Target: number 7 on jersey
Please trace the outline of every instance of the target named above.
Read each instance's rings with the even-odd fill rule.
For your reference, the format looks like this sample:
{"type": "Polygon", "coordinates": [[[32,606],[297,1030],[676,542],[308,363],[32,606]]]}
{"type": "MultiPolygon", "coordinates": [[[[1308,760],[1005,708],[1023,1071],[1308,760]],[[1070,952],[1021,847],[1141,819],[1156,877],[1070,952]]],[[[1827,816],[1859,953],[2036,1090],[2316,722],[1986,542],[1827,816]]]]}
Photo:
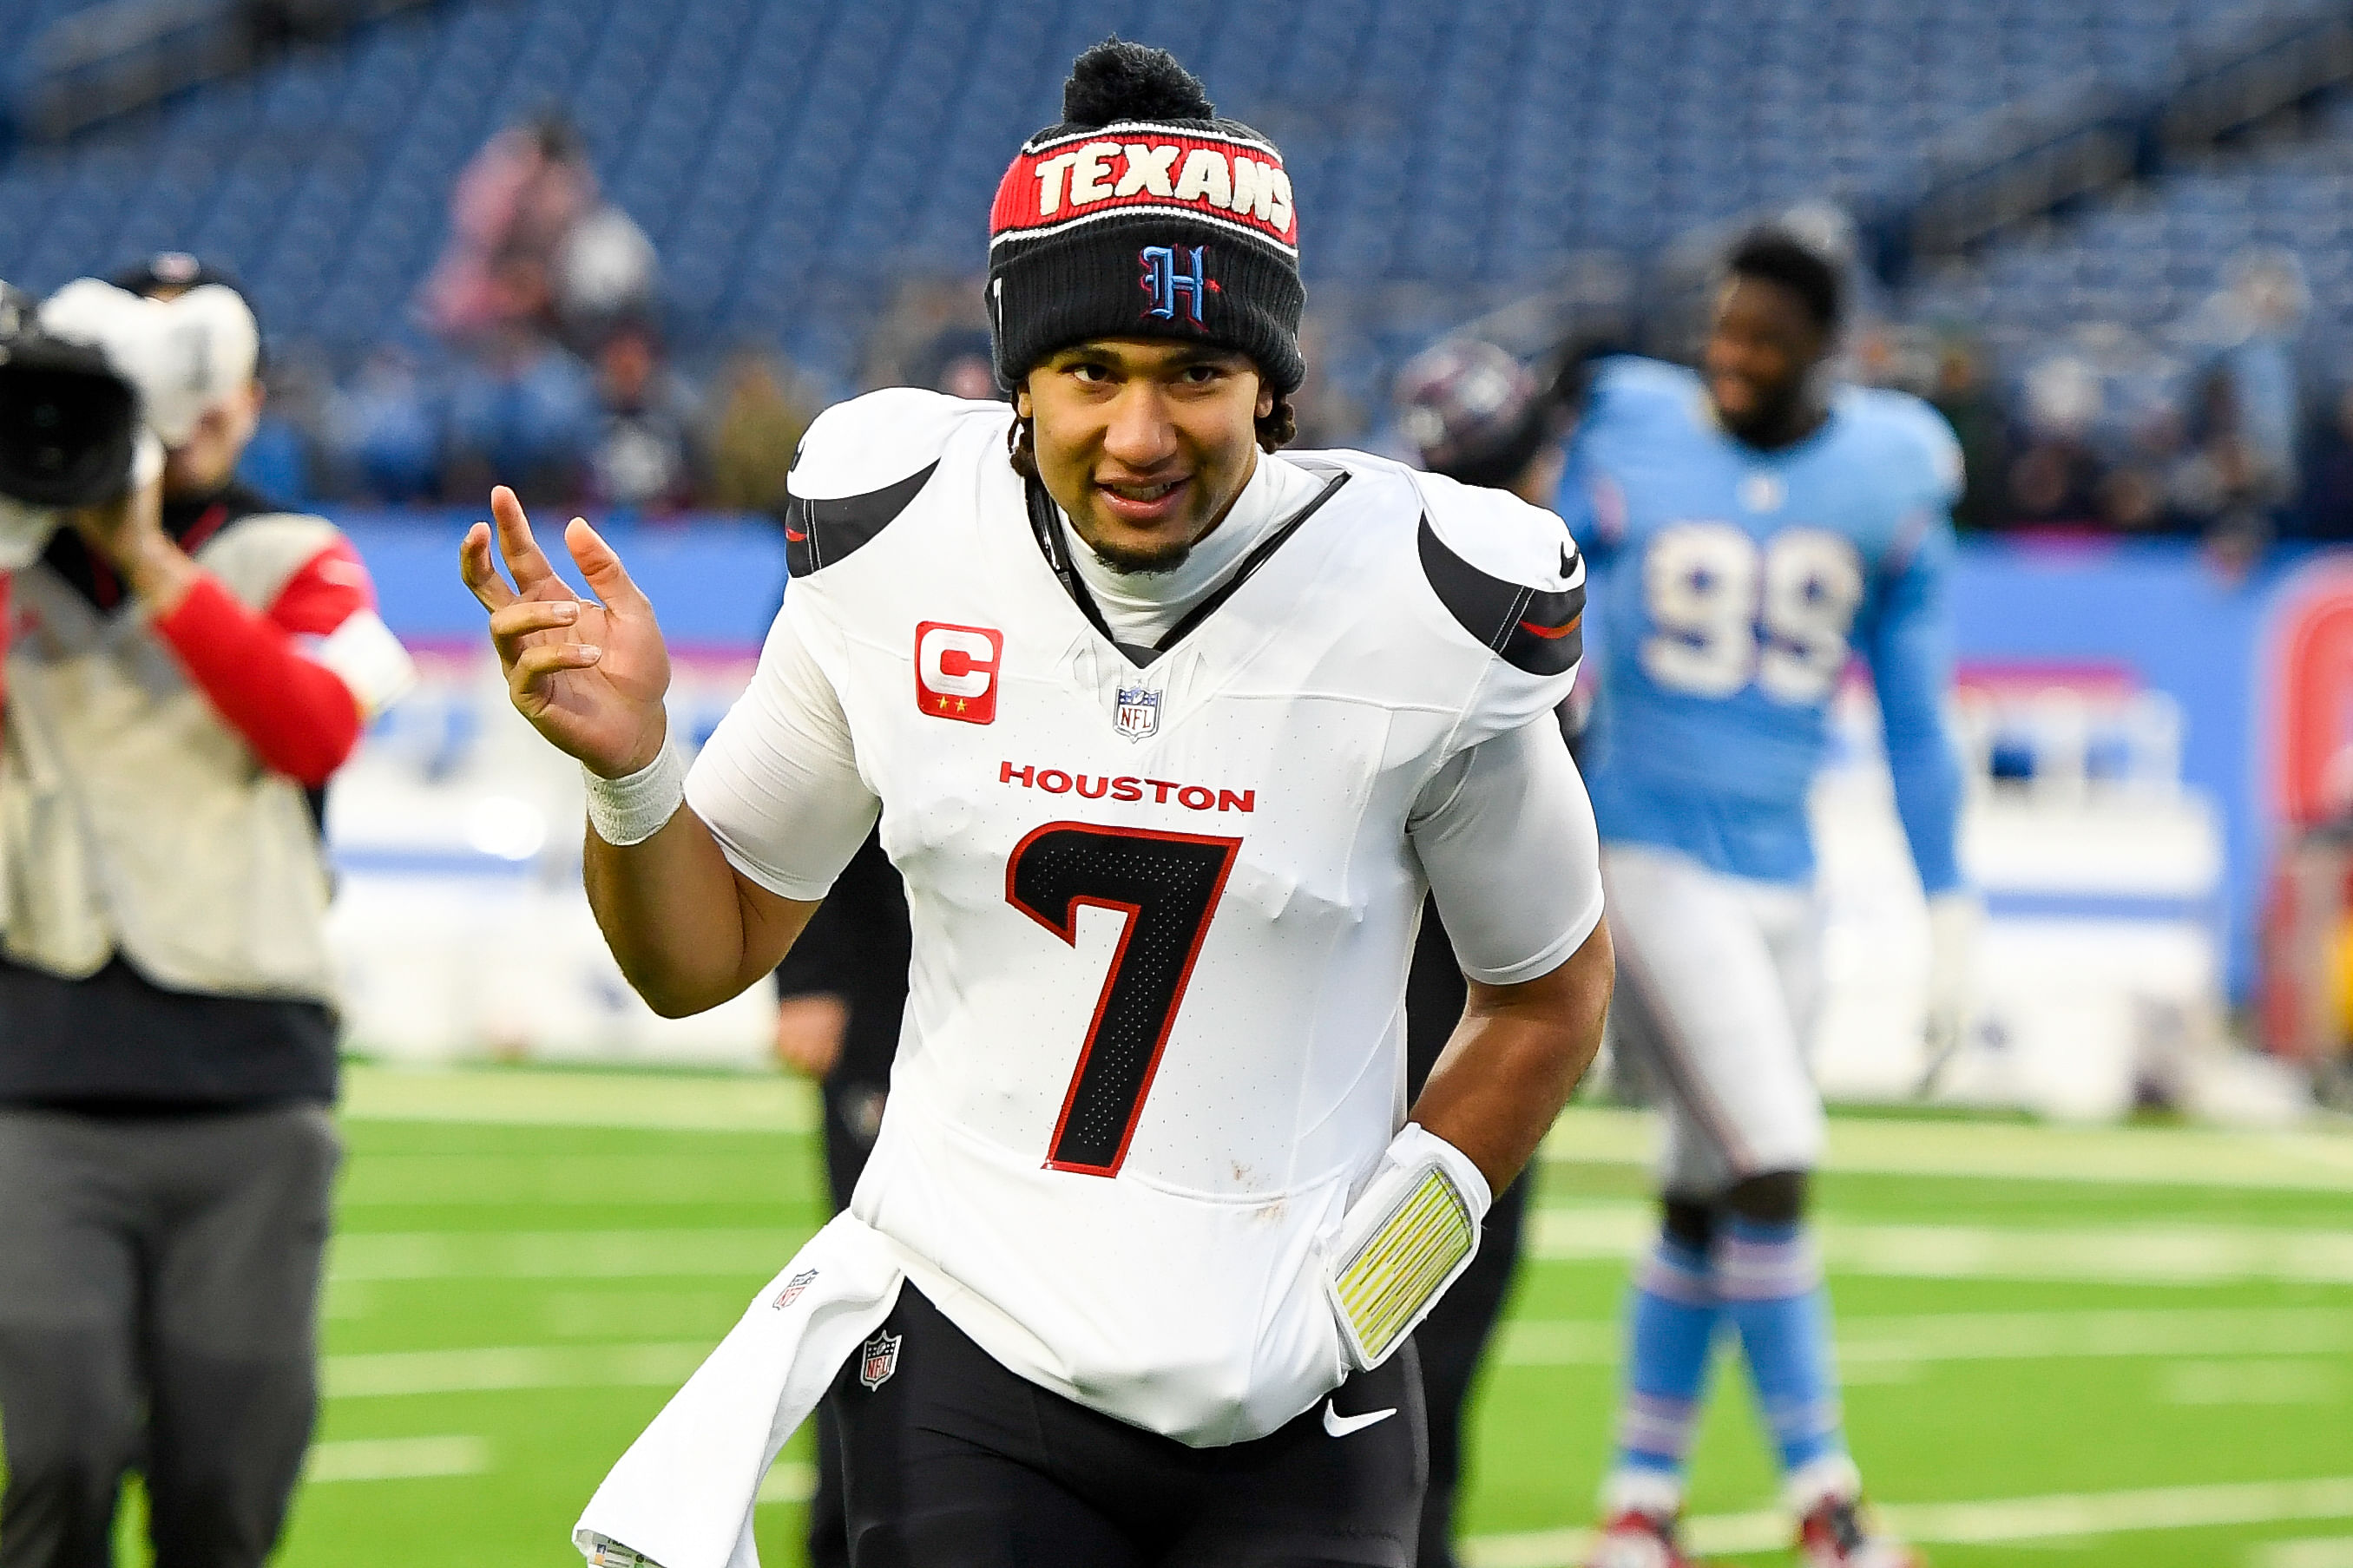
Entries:
{"type": "Polygon", "coordinates": [[[1202,943],[1239,850],[1240,839],[1056,822],[1025,836],[1008,858],[1007,900],[1067,944],[1076,946],[1079,907],[1089,906],[1122,912],[1125,919],[1050,1144],[1047,1165],[1054,1170],[1109,1177],[1116,1174],[1127,1151],[1202,943]]]}

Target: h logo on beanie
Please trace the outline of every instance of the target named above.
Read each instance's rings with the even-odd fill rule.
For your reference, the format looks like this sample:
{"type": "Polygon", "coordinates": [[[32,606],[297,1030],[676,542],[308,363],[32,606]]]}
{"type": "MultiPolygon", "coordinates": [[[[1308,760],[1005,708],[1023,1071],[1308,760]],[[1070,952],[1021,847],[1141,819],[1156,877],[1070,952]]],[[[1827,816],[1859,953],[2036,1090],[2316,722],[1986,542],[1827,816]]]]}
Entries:
{"type": "Polygon", "coordinates": [[[1291,180],[1274,146],[1246,125],[1219,118],[1198,83],[1166,52],[1113,39],[1081,55],[1064,89],[1064,121],[1030,138],[1006,172],[992,208],[989,286],[998,376],[1011,387],[1048,353],[1091,338],[1168,336],[1211,342],[1248,356],[1274,392],[1288,394],[1304,378],[1296,336],[1305,297],[1298,268],[1297,224],[1291,180]],[[1141,287],[1150,303],[1139,313],[1131,289],[1141,287]],[[1208,257],[1214,248],[1219,277],[1208,276],[1208,257]]]}
{"type": "Polygon", "coordinates": [[[1145,313],[1162,320],[1174,320],[1180,296],[1187,303],[1189,319],[1195,326],[1206,326],[1204,314],[1205,294],[1218,287],[1206,278],[1206,247],[1146,246],[1138,257],[1143,271],[1141,286],[1154,301],[1145,313]]]}

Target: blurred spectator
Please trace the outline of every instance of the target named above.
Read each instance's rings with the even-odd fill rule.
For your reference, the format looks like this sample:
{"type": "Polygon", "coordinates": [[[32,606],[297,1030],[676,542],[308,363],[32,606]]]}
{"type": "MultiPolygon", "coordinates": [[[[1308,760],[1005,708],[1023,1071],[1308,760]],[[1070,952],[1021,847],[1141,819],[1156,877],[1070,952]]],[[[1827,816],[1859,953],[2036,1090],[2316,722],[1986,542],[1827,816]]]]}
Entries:
{"type": "Polygon", "coordinates": [[[361,499],[396,504],[431,500],[439,491],[440,439],[437,412],[413,356],[398,347],[384,346],[370,353],[352,384],[335,395],[329,422],[329,441],[344,481],[361,499]]]}
{"type": "Polygon", "coordinates": [[[2147,409],[2133,422],[2122,454],[2098,484],[2099,519],[2119,533],[2146,535],[2194,531],[2197,522],[2176,504],[2173,489],[2187,457],[2187,438],[2180,413],[2168,403],[2147,409]]]}
{"type": "Polygon", "coordinates": [[[1001,395],[997,385],[989,335],[984,328],[951,327],[938,333],[914,352],[908,367],[908,383],[966,400],[992,400],[1001,395]]]}
{"type": "Polygon", "coordinates": [[[800,439],[814,414],[807,402],[796,392],[792,374],[766,355],[747,349],[732,356],[723,368],[707,406],[709,468],[708,504],[724,510],[780,513],[785,496],[786,480],[800,439]]]}
{"type": "Polygon", "coordinates": [[[2171,495],[2178,510],[2197,524],[2207,543],[2227,567],[2244,568],[2273,537],[2273,510],[2284,496],[2291,471],[2274,467],[2277,457],[2249,438],[2242,393],[2245,384],[2226,365],[2217,364],[2200,378],[2194,390],[2189,429],[2193,449],[2178,469],[2171,495]]]}
{"type": "MultiPolygon", "coordinates": [[[[469,357],[450,379],[438,479],[444,497],[477,498],[493,475],[514,483],[527,500],[570,500],[592,480],[600,492],[628,504],[666,504],[686,494],[685,422],[650,371],[636,374],[630,360],[646,346],[624,347],[611,366],[602,364],[602,344],[622,324],[648,320],[654,302],[656,267],[652,246],[628,216],[601,201],[579,132],[562,114],[551,111],[496,133],[461,174],[453,195],[450,244],[423,287],[420,303],[428,324],[469,357]],[[568,348],[599,357],[596,375],[568,348]]],[[[411,489],[423,447],[416,428],[419,401],[400,385],[396,367],[386,365],[354,414],[370,422],[354,445],[370,483],[392,493],[411,489]]]]}
{"type": "Polygon", "coordinates": [[[1293,445],[1303,450],[1320,450],[1352,445],[1366,431],[1366,413],[1335,384],[1330,374],[1332,334],[1324,321],[1311,312],[1303,319],[1300,339],[1306,367],[1305,380],[1291,396],[1298,428],[1293,445]]]}
{"type": "Polygon", "coordinates": [[[459,368],[451,379],[448,406],[448,454],[440,473],[444,499],[479,500],[493,482],[512,483],[525,500],[567,500],[576,495],[598,432],[599,415],[595,380],[576,358],[550,342],[516,334],[494,353],[459,368]]]}
{"type": "Polygon", "coordinates": [[[2209,522],[2244,510],[2260,507],[2272,498],[2277,479],[2266,457],[2247,437],[2241,395],[2242,382],[2226,367],[2218,363],[2196,379],[2190,395],[2188,431],[2190,449],[2175,469],[2169,493],[2177,509],[2193,521],[2209,522]]]}
{"type": "Polygon", "coordinates": [[[336,395],[332,364],[315,346],[296,344],[266,356],[262,369],[268,395],[262,424],[239,467],[239,477],[252,488],[287,502],[307,502],[332,493],[336,484],[331,427],[336,395]]]}
{"type": "Polygon", "coordinates": [[[423,286],[421,302],[427,321],[441,336],[461,344],[522,329],[542,332],[554,327],[557,258],[575,226],[596,207],[596,184],[576,129],[560,114],[549,112],[496,133],[460,174],[451,202],[451,236],[448,247],[423,286]]]}
{"type": "Polygon", "coordinates": [[[2237,254],[2227,266],[2225,288],[2204,303],[2190,324],[2190,336],[2211,355],[2213,368],[2225,384],[2220,394],[2201,384],[2200,402],[2211,409],[2219,397],[2228,400],[2231,484],[2235,493],[2255,505],[2273,506],[2292,493],[2295,470],[2299,391],[2295,354],[2309,297],[2300,263],[2292,253],[2270,247],[2253,247],[2237,254]]]}
{"type": "Polygon", "coordinates": [[[1894,389],[1927,400],[1936,392],[1939,370],[1939,346],[1934,333],[1915,324],[1872,321],[1852,331],[1850,353],[1852,367],[1849,378],[1862,384],[1894,389]]]}
{"type": "Polygon", "coordinates": [[[2174,518],[2166,507],[2163,488],[2147,469],[2125,466],[2110,472],[2100,484],[2098,501],[2101,519],[2119,533],[2147,534],[2163,531],[2174,518]]]}
{"type": "Polygon", "coordinates": [[[2303,510],[2303,531],[2312,537],[2331,542],[2353,541],[2353,384],[2338,389],[2310,444],[2309,477],[2303,510]]]}
{"type": "Polygon", "coordinates": [[[2099,514],[2098,491],[2105,474],[2095,454],[2079,437],[2052,431],[2032,437],[2010,468],[2008,479],[2011,500],[2010,521],[2024,525],[2090,524],[2099,514]]]}
{"type": "MultiPolygon", "coordinates": [[[[949,279],[918,277],[900,280],[864,343],[859,380],[862,387],[914,386],[944,390],[939,378],[976,342],[984,366],[990,364],[986,342],[988,326],[981,281],[970,279],[949,279]]],[[[990,390],[982,396],[997,396],[990,369],[990,390]]]]}
{"type": "Polygon", "coordinates": [[[305,502],[312,494],[308,457],[301,432],[289,421],[267,413],[258,422],[254,435],[240,458],[235,473],[238,482],[292,505],[305,502]]]}
{"type": "Polygon", "coordinates": [[[1965,489],[1954,510],[1955,526],[1966,531],[1984,531],[2006,520],[2007,501],[2004,487],[2009,465],[2006,424],[2000,407],[1985,381],[1978,354],[1973,345],[1957,338],[1945,340],[1936,349],[1934,382],[1926,395],[1952,426],[1963,454],[1965,489]]]}
{"type": "Polygon", "coordinates": [[[2069,354],[2044,361],[2028,374],[2026,390],[2027,436],[2007,475],[2011,521],[2031,524],[2090,524],[2099,515],[2098,490],[2105,472],[2089,437],[2101,404],[2101,389],[2089,365],[2069,354]]]}
{"type": "Polygon", "coordinates": [[[606,203],[586,215],[572,227],[558,254],[554,282],[554,308],[565,340],[584,352],[626,323],[651,320],[657,306],[659,267],[655,248],[641,228],[619,207],[606,203]]]}
{"type": "Polygon", "coordinates": [[[675,510],[694,500],[699,457],[694,446],[695,407],[691,392],[664,361],[655,334],[642,323],[618,327],[604,342],[596,356],[596,383],[602,425],[589,459],[591,496],[605,505],[649,510],[675,510]]]}

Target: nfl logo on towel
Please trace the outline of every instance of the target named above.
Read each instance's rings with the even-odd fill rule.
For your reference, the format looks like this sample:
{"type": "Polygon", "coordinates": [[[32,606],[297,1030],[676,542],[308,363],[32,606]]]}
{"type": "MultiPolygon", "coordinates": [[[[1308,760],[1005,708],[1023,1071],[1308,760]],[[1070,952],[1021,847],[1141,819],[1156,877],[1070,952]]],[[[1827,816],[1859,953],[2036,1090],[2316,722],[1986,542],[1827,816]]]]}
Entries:
{"type": "Polygon", "coordinates": [[[790,1277],[773,1302],[773,1309],[780,1310],[791,1305],[818,1276],[818,1269],[809,1269],[797,1273],[790,1277]]]}
{"type": "Polygon", "coordinates": [[[1133,741],[1145,738],[1156,732],[1162,693],[1156,690],[1137,688],[1119,689],[1117,696],[1115,728],[1118,734],[1133,741]]]}
{"type": "Polygon", "coordinates": [[[879,1331],[863,1345],[860,1379],[863,1386],[870,1391],[875,1390],[894,1373],[902,1337],[879,1331]]]}

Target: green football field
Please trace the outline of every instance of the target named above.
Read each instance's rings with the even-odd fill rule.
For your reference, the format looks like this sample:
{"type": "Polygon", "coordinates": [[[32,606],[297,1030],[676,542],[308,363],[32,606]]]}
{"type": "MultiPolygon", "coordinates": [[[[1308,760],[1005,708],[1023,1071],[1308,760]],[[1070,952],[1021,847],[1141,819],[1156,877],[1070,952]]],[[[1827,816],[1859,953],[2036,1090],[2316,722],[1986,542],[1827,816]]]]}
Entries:
{"type": "MultiPolygon", "coordinates": [[[[1839,1120],[1821,1202],[1853,1439],[1876,1498],[1948,1568],[2055,1560],[2101,1568],[2353,1568],[2353,1135],[2265,1137],[2168,1130],[2056,1131],[2010,1123],[1852,1117],[1839,1120]]],[[[411,1561],[454,1568],[573,1563],[567,1529],[605,1468],[823,1215],[807,1091],[781,1080],[524,1071],[411,1075],[359,1069],[350,1084],[339,1235],[327,1298],[326,1412],[281,1561],[296,1568],[411,1561]]],[[[1644,1122],[1631,1112],[1572,1110],[1550,1144],[1530,1261],[1478,1407],[1466,1559],[1485,1568],[1573,1563],[1606,1453],[1624,1260],[1644,1236],[1644,1122]]],[[[1788,1560],[1767,1457],[1730,1363],[1697,1456],[1693,1540],[1714,1557],[1757,1563],[1788,1560]]],[[[771,1476],[758,1523],[765,1562],[794,1564],[808,1470],[804,1436],[771,1476]]]]}

